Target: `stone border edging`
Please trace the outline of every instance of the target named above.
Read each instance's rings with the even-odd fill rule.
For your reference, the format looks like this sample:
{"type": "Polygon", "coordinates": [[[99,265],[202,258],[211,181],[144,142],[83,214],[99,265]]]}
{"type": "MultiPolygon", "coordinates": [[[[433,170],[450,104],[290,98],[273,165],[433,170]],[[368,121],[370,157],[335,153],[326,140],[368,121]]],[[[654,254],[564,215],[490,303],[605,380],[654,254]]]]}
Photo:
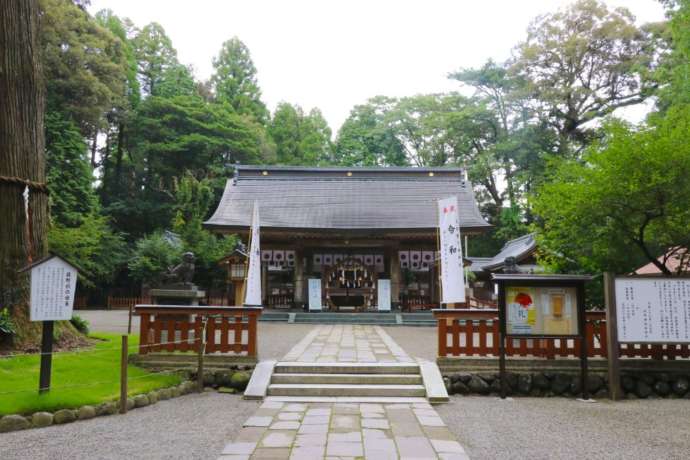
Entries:
{"type": "MultiPolygon", "coordinates": [[[[46,411],[38,411],[30,415],[10,414],[0,417],[0,433],[22,430],[32,428],[40,428],[90,419],[101,416],[114,415],[119,413],[119,400],[103,402],[97,405],[85,405],[75,409],[59,409],[53,413],[46,411]]],[[[196,380],[185,380],[178,385],[159,389],[136,395],[127,398],[127,411],[134,409],[151,405],[160,401],[174,398],[196,392],[197,388],[196,380]]],[[[251,370],[238,370],[233,372],[220,371],[206,373],[204,380],[205,392],[214,389],[221,393],[235,394],[244,391],[251,376],[251,370]],[[236,379],[232,379],[236,375],[241,375],[236,379]]],[[[187,373],[187,378],[191,378],[195,375],[187,373]]]]}
{"type": "MultiPolygon", "coordinates": [[[[580,373],[570,373],[545,371],[524,373],[507,372],[508,394],[516,396],[548,397],[565,396],[579,397],[581,394],[580,373]]],[[[621,386],[627,399],[665,398],[674,399],[682,398],[690,400],[690,374],[650,372],[633,372],[621,375],[621,386]]],[[[444,381],[449,394],[470,395],[496,395],[500,393],[500,379],[498,373],[486,372],[458,372],[444,375],[444,381]]],[[[587,381],[588,389],[593,398],[609,399],[607,375],[589,373],[587,381]]]]}

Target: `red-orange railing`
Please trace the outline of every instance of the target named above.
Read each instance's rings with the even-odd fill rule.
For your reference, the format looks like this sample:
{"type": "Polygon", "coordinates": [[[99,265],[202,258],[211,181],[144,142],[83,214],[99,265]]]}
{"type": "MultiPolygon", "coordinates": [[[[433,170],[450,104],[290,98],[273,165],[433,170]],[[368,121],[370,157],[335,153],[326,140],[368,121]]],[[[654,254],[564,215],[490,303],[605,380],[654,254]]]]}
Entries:
{"type": "MultiPolygon", "coordinates": [[[[438,357],[454,356],[499,356],[499,331],[498,310],[447,309],[434,311],[434,316],[437,320],[438,348],[438,357]]],[[[580,338],[562,339],[550,339],[509,338],[506,342],[506,356],[527,356],[551,359],[558,357],[579,357],[580,349],[580,338]]],[[[620,357],[636,357],[658,359],[690,358],[690,344],[620,344],[620,357]]],[[[588,357],[607,357],[606,321],[604,312],[587,312],[585,322],[588,357]]]]}
{"type": "Polygon", "coordinates": [[[198,352],[202,335],[205,339],[205,353],[216,352],[242,354],[251,357],[257,357],[257,321],[262,311],[262,307],[192,306],[158,305],[137,305],[134,312],[141,317],[139,353],[144,354],[153,351],[194,351],[198,352]]]}

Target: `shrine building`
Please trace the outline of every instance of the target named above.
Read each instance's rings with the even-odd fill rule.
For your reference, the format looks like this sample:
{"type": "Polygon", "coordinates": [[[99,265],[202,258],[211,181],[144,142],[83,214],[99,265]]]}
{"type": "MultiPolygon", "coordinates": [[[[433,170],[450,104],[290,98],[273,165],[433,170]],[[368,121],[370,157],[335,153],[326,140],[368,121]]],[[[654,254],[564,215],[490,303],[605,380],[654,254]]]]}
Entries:
{"type": "MultiPolygon", "coordinates": [[[[308,279],[320,279],[322,307],[334,311],[347,310],[368,311],[377,309],[379,280],[390,280],[390,305],[409,309],[439,305],[439,292],[437,255],[437,199],[457,195],[462,237],[486,231],[490,226],[480,214],[472,188],[462,168],[370,167],[353,168],[335,167],[250,166],[237,165],[234,177],[227,182],[222,198],[214,214],[205,224],[206,228],[224,234],[236,234],[247,243],[254,201],[259,205],[263,304],[269,308],[302,308],[309,302],[308,279]]],[[[228,257],[228,277],[237,281],[243,279],[244,263],[237,258],[228,257]]],[[[240,304],[241,281],[235,284],[235,303],[240,304]]]]}

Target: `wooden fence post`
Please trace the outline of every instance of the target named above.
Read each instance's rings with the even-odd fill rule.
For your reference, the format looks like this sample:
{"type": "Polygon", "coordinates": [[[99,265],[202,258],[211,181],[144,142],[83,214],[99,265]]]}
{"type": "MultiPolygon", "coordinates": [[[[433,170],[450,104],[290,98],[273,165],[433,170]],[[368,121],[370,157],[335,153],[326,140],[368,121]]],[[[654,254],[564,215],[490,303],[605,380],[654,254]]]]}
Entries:
{"type": "Polygon", "coordinates": [[[620,372],[619,365],[619,356],[620,349],[617,332],[617,319],[615,289],[615,277],[613,273],[605,272],[604,278],[606,317],[607,355],[609,394],[612,401],[621,400],[620,372]]]}
{"type": "Polygon", "coordinates": [[[207,318],[203,318],[203,324],[201,328],[201,332],[198,338],[198,354],[197,377],[197,391],[201,393],[204,391],[203,373],[205,345],[206,325],[207,318]]]}
{"type": "Polygon", "coordinates": [[[127,411],[127,398],[128,390],[127,386],[128,356],[128,335],[122,335],[122,341],[120,375],[120,413],[124,415],[127,411]]]}

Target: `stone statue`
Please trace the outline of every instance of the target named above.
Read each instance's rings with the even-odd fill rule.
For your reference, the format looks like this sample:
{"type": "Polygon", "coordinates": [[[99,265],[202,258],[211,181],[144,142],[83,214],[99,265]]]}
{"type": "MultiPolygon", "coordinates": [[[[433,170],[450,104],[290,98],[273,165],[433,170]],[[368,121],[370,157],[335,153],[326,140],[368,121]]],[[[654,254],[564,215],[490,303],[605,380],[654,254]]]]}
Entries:
{"type": "Polygon", "coordinates": [[[170,267],[167,274],[164,275],[164,280],[171,283],[184,285],[186,287],[193,287],[192,281],[195,270],[195,255],[191,252],[187,252],[182,255],[182,259],[181,263],[174,267],[170,267]]]}
{"type": "Polygon", "coordinates": [[[518,267],[516,258],[514,257],[506,257],[504,260],[504,265],[503,272],[506,273],[519,273],[520,271],[518,267]]]}

